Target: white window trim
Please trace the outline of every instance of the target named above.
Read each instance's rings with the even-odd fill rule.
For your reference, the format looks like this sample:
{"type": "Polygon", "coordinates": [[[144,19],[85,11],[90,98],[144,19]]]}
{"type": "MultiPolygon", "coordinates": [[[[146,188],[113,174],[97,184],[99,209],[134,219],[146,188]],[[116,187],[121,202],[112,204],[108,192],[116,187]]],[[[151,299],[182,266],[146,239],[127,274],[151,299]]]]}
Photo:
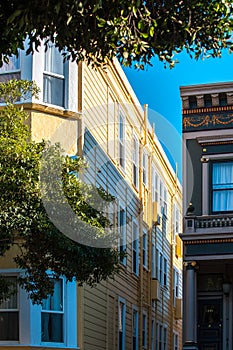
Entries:
{"type": "Polygon", "coordinates": [[[135,221],[137,220],[133,220],[132,223],[132,271],[137,277],[139,273],[139,227],[137,222],[135,221]],[[134,271],[134,261],[133,254],[134,250],[136,254],[136,271],[134,271]],[[134,233],[134,229],[136,226],[136,237],[135,236],[134,233]],[[134,248],[134,243],[137,246],[135,247],[134,248]],[[135,240],[135,239],[136,238],[136,239],[136,243],[135,240]],[[135,249],[136,247],[136,251],[135,249]]]}
{"type": "Polygon", "coordinates": [[[174,308],[176,305],[176,298],[179,298],[181,294],[180,291],[181,276],[181,272],[174,266],[173,267],[173,298],[174,298],[173,302],[174,308]],[[177,279],[178,276],[178,281],[177,279]],[[176,292],[177,290],[177,294],[176,292]]]}
{"type": "MultiPolygon", "coordinates": [[[[24,289],[20,288],[18,292],[19,302],[19,341],[0,341],[0,346],[7,345],[34,346],[44,346],[60,348],[64,348],[64,346],[72,348],[77,348],[77,309],[76,282],[74,281],[66,283],[65,278],[63,284],[65,289],[64,300],[64,343],[58,343],[50,342],[46,343],[41,341],[41,312],[42,308],[41,305],[33,305],[32,301],[28,299],[28,295],[24,289]]],[[[19,269],[5,269],[0,271],[1,275],[12,276],[16,276],[23,272],[19,269]]]]}
{"type": "Polygon", "coordinates": [[[119,156],[119,164],[122,170],[125,171],[126,163],[126,120],[125,116],[121,107],[119,107],[118,116],[118,132],[119,150],[118,148],[119,156]],[[122,146],[123,154],[123,164],[121,164],[120,155],[120,149],[122,146]],[[123,129],[122,131],[123,135],[122,139],[121,140],[120,131],[120,126],[121,124],[123,129]],[[122,119],[122,123],[121,121],[122,119]]]}
{"type": "Polygon", "coordinates": [[[133,148],[135,147],[132,147],[132,182],[134,186],[138,189],[139,185],[139,142],[138,138],[134,132],[133,133],[132,138],[133,142],[133,146],[134,144],[135,141],[136,149],[133,148]],[[134,167],[135,165],[135,170],[136,182],[135,184],[134,177],[134,167]]]}
{"type": "Polygon", "coordinates": [[[178,332],[173,331],[173,350],[179,350],[179,336],[178,332]],[[176,338],[177,340],[177,346],[176,343],[176,338]]]}
{"type": "Polygon", "coordinates": [[[118,350],[119,348],[119,322],[120,308],[120,304],[121,302],[124,306],[123,311],[123,321],[122,326],[123,332],[122,330],[123,336],[122,334],[123,338],[123,345],[122,350],[125,350],[125,346],[126,330],[126,300],[123,298],[119,296],[118,297],[118,350]]]}
{"type": "Polygon", "coordinates": [[[148,186],[148,155],[146,151],[144,150],[143,149],[142,156],[142,176],[143,184],[146,186],[148,186]]]}
{"type": "Polygon", "coordinates": [[[156,277],[156,248],[155,237],[152,237],[152,245],[151,247],[152,251],[151,268],[152,278],[155,279],[156,277]]]}

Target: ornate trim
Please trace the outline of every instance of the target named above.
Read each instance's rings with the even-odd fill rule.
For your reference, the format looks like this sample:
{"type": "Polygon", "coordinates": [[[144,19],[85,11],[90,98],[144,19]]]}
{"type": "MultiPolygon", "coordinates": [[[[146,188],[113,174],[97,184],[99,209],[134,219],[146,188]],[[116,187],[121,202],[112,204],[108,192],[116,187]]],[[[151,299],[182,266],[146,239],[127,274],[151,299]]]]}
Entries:
{"type": "Polygon", "coordinates": [[[206,126],[206,127],[210,126],[214,126],[218,125],[222,126],[223,125],[228,125],[232,124],[233,126],[233,114],[229,115],[217,115],[213,114],[215,115],[209,115],[193,117],[184,117],[183,120],[183,127],[184,129],[188,127],[198,128],[202,126],[206,126]]]}
{"type": "Polygon", "coordinates": [[[192,245],[203,244],[207,244],[211,243],[209,244],[224,243],[233,243],[233,238],[227,238],[225,239],[208,239],[196,240],[192,240],[184,241],[182,242],[186,245],[192,245]]]}

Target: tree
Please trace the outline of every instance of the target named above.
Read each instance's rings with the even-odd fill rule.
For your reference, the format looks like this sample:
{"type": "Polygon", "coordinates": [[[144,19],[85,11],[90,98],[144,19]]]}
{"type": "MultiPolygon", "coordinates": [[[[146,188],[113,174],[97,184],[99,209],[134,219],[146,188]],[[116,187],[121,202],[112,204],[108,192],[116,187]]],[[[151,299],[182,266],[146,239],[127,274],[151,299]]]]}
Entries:
{"type": "MultiPolygon", "coordinates": [[[[27,123],[28,115],[24,110],[21,104],[13,104],[21,97],[27,98],[29,94],[36,95],[38,90],[33,82],[21,81],[11,81],[0,84],[0,96],[7,104],[0,112],[0,255],[3,256],[10,248],[15,250],[15,264],[25,272],[19,277],[19,283],[25,288],[33,302],[38,303],[52,291],[53,284],[46,270],[51,270],[55,279],[62,274],[70,282],[74,277],[81,286],[84,282],[91,285],[112,276],[118,271],[119,257],[112,241],[112,236],[104,229],[109,227],[109,222],[103,212],[103,204],[114,199],[102,190],[83,183],[77,176],[84,165],[82,160],[77,157],[71,158],[62,154],[59,145],[49,146],[45,141],[35,142],[30,139],[30,131],[27,123]],[[58,230],[59,222],[55,223],[50,220],[51,211],[56,212],[56,219],[62,221],[72,221],[67,223],[72,231],[70,238],[58,230]],[[73,221],[66,215],[67,202],[75,216],[77,221],[73,221]],[[81,244],[79,237],[84,237],[87,243],[93,242],[96,244],[81,244]],[[53,181],[43,181],[54,176],[53,181]],[[49,211],[45,209],[46,203],[50,206],[49,211]],[[64,196],[59,195],[61,189],[64,196]],[[60,166],[60,176],[57,172],[60,166]],[[101,197],[105,201],[99,201],[101,197]],[[75,236],[76,240],[70,239],[75,236]],[[97,246],[96,241],[101,243],[97,246]]],[[[4,298],[12,289],[3,277],[0,280],[0,299],[4,298]]]]}
{"type": "Polygon", "coordinates": [[[55,42],[60,51],[65,50],[64,56],[79,61],[86,58],[88,62],[102,63],[107,58],[111,59],[116,56],[123,65],[132,66],[135,62],[137,67],[143,68],[147,64],[151,64],[151,59],[155,56],[172,66],[174,65],[174,54],[183,50],[196,59],[211,56],[216,57],[221,55],[222,49],[227,47],[231,50],[232,44],[231,37],[233,20],[232,15],[233,4],[231,0],[158,0],[154,1],[150,0],[61,0],[30,0],[26,2],[22,0],[5,0],[0,3],[0,52],[7,60],[6,55],[16,54],[18,49],[24,48],[24,41],[28,38],[27,53],[38,49],[43,39],[47,45],[49,39],[55,42]]]}

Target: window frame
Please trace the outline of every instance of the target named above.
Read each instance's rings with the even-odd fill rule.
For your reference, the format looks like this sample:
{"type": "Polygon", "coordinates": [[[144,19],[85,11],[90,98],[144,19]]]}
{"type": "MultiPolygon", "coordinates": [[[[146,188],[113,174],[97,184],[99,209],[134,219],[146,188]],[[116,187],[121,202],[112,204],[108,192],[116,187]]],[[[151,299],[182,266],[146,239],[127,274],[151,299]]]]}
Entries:
{"type": "Polygon", "coordinates": [[[232,163],[232,172],[233,170],[233,159],[231,158],[226,158],[224,159],[211,159],[210,168],[210,212],[213,214],[222,214],[233,213],[233,208],[230,210],[214,210],[213,205],[214,207],[214,192],[217,192],[229,190],[233,192],[233,182],[232,185],[232,189],[227,188],[227,187],[220,189],[215,189],[214,191],[213,184],[213,168],[215,164],[221,164],[232,163]]]}
{"type": "MultiPolygon", "coordinates": [[[[66,282],[64,277],[59,277],[65,280],[63,284],[65,289],[64,300],[64,343],[46,342],[41,342],[41,313],[42,309],[41,305],[34,305],[28,297],[28,295],[25,290],[19,287],[18,289],[19,307],[19,341],[0,341],[0,346],[22,345],[27,344],[30,346],[51,347],[62,348],[66,347],[73,348],[77,348],[77,288],[75,280],[66,282]]],[[[19,276],[23,271],[19,269],[1,269],[0,274],[8,276],[19,276]]],[[[48,274],[51,274],[51,271],[47,271],[48,274]]]]}
{"type": "Polygon", "coordinates": [[[142,258],[143,266],[146,270],[148,267],[148,233],[147,229],[144,228],[143,230],[142,241],[142,258]]]}
{"type": "MultiPolygon", "coordinates": [[[[46,69],[46,55],[48,55],[49,50],[52,49],[59,51],[52,42],[48,47],[47,51],[45,52],[44,53],[44,58],[43,79],[43,103],[54,106],[62,108],[67,108],[68,100],[67,102],[68,90],[68,70],[69,70],[68,66],[69,66],[67,61],[63,61],[62,64],[63,70],[62,74],[54,72],[51,70],[46,69]],[[48,95],[48,88],[47,90],[45,86],[46,84],[46,78],[57,79],[57,81],[62,81],[62,98],[60,102],[58,103],[53,103],[53,97],[48,98],[47,93],[48,95]]],[[[54,62],[52,58],[52,61],[51,66],[54,66],[54,62]]],[[[63,60],[62,53],[60,52],[61,59],[63,60]]],[[[51,89],[53,90],[53,85],[51,89]]]]}
{"type": "Polygon", "coordinates": [[[142,347],[143,349],[147,349],[147,312],[145,311],[143,311],[142,316],[142,347]]]}
{"type": "MultiPolygon", "coordinates": [[[[49,344],[58,344],[64,344],[65,334],[65,318],[64,314],[65,300],[64,279],[60,277],[57,279],[62,282],[61,293],[62,291],[62,310],[60,311],[58,310],[44,309],[42,303],[41,312],[41,343],[44,344],[44,343],[49,344]],[[62,341],[46,341],[42,340],[42,316],[43,314],[58,315],[62,315],[62,341]]],[[[52,298],[54,297],[54,293],[51,297],[52,298]]],[[[43,299],[43,301],[44,301],[49,298],[45,298],[47,299],[43,299]]]]}
{"type": "MultiPolygon", "coordinates": [[[[126,208],[121,204],[119,204],[118,215],[118,248],[119,252],[126,252],[127,246],[127,241],[126,222],[126,208]],[[123,218],[121,217],[121,213],[123,213],[123,218]],[[122,219],[123,219],[123,221],[121,222],[122,219]]],[[[124,258],[120,258],[120,262],[125,266],[126,266],[126,256],[122,257],[124,258]]]]}
{"type": "Polygon", "coordinates": [[[126,162],[126,133],[125,116],[122,110],[122,108],[119,108],[118,121],[118,134],[119,150],[118,148],[119,156],[119,164],[123,171],[124,170],[125,172],[126,162]],[[122,157],[121,155],[122,152],[122,157]]]}
{"type": "MultiPolygon", "coordinates": [[[[20,303],[19,292],[19,288],[18,284],[17,284],[16,289],[16,308],[1,308],[1,304],[8,301],[3,301],[0,305],[0,316],[2,312],[3,313],[17,313],[17,339],[1,339],[0,342],[0,346],[5,343],[6,344],[18,344],[18,343],[20,340],[20,303]]],[[[10,274],[5,273],[1,273],[2,277],[9,278],[15,278],[16,282],[17,283],[17,282],[18,274],[14,273],[8,273],[10,274]]],[[[8,298],[14,297],[15,294],[13,294],[13,295],[8,298]]]]}
{"type": "Polygon", "coordinates": [[[139,314],[138,309],[134,304],[132,307],[132,350],[138,350],[138,346],[139,346],[138,342],[139,328],[139,314]],[[136,333],[134,336],[134,312],[136,315],[136,333]],[[134,337],[135,339],[135,343],[134,342],[134,337]],[[134,347],[134,343],[135,345],[134,347]]]}
{"type": "Polygon", "coordinates": [[[179,271],[176,267],[173,267],[173,304],[175,308],[176,306],[176,298],[179,298],[180,296],[180,290],[179,285],[180,287],[180,281],[181,275],[179,271]]]}
{"type": "Polygon", "coordinates": [[[173,332],[173,350],[179,350],[179,334],[177,332],[173,332]]]}
{"type": "Polygon", "coordinates": [[[118,350],[125,350],[125,345],[126,321],[126,300],[123,298],[119,296],[118,299],[118,350]],[[122,323],[122,348],[120,345],[120,323],[122,323]],[[121,310],[120,307],[121,303],[123,306],[123,310],[121,322],[119,318],[121,314],[121,310]]]}
{"type": "Polygon", "coordinates": [[[139,274],[139,228],[138,224],[134,219],[132,222],[132,271],[137,277],[139,274]],[[135,231],[136,229],[136,233],[135,231]],[[135,270],[134,268],[135,266],[135,270]]]}
{"type": "Polygon", "coordinates": [[[156,248],[155,237],[152,236],[151,255],[152,253],[151,258],[152,256],[151,261],[151,275],[154,280],[156,277],[156,248]]]}
{"type": "Polygon", "coordinates": [[[143,150],[142,155],[142,181],[145,186],[148,186],[148,155],[146,150],[143,150]]]}
{"type": "Polygon", "coordinates": [[[139,185],[139,142],[138,138],[135,133],[133,133],[132,140],[132,182],[136,189],[138,189],[139,185]]]}

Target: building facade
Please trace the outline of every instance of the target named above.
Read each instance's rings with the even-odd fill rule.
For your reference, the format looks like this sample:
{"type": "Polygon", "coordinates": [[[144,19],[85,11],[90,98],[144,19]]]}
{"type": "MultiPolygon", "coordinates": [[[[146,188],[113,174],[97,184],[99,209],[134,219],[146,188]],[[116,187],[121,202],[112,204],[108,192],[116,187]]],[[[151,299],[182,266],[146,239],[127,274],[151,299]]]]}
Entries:
{"type": "MultiPolygon", "coordinates": [[[[13,310],[10,302],[0,305],[0,314],[16,311],[15,333],[4,334],[8,324],[4,319],[0,325],[0,346],[30,348],[34,346],[60,348],[77,348],[81,350],[138,350],[143,349],[160,350],[181,349],[182,340],[181,333],[182,264],[181,243],[178,234],[181,230],[181,188],[176,176],[148,120],[146,106],[142,109],[117,60],[103,68],[93,69],[83,62],[77,65],[71,62],[64,62],[52,44],[46,53],[42,51],[26,57],[21,51],[18,59],[12,58],[8,66],[3,66],[0,77],[2,81],[12,78],[34,80],[40,88],[39,99],[26,100],[25,107],[29,112],[31,133],[34,140],[46,139],[53,143],[59,142],[67,154],[84,156],[90,166],[80,175],[84,181],[103,188],[116,199],[106,212],[117,235],[118,249],[127,253],[121,261],[120,271],[113,280],[102,282],[94,288],[86,287],[77,287],[75,283],[65,284],[63,280],[56,287],[55,297],[63,308],[58,312],[49,309],[45,299],[43,306],[35,306],[30,303],[25,292],[20,290],[13,310]],[[56,322],[48,330],[44,314],[59,313],[62,320],[62,333],[56,329],[56,322]]],[[[0,273],[14,277],[19,273],[12,261],[13,252],[9,252],[7,256],[0,259],[0,273]]]]}
{"type": "Polygon", "coordinates": [[[183,349],[214,350],[223,350],[232,349],[232,284],[233,276],[232,272],[233,254],[233,123],[233,85],[231,82],[181,87],[180,90],[183,106],[183,197],[184,225],[182,237],[184,252],[184,321],[183,325],[184,341],[183,349]]]}

